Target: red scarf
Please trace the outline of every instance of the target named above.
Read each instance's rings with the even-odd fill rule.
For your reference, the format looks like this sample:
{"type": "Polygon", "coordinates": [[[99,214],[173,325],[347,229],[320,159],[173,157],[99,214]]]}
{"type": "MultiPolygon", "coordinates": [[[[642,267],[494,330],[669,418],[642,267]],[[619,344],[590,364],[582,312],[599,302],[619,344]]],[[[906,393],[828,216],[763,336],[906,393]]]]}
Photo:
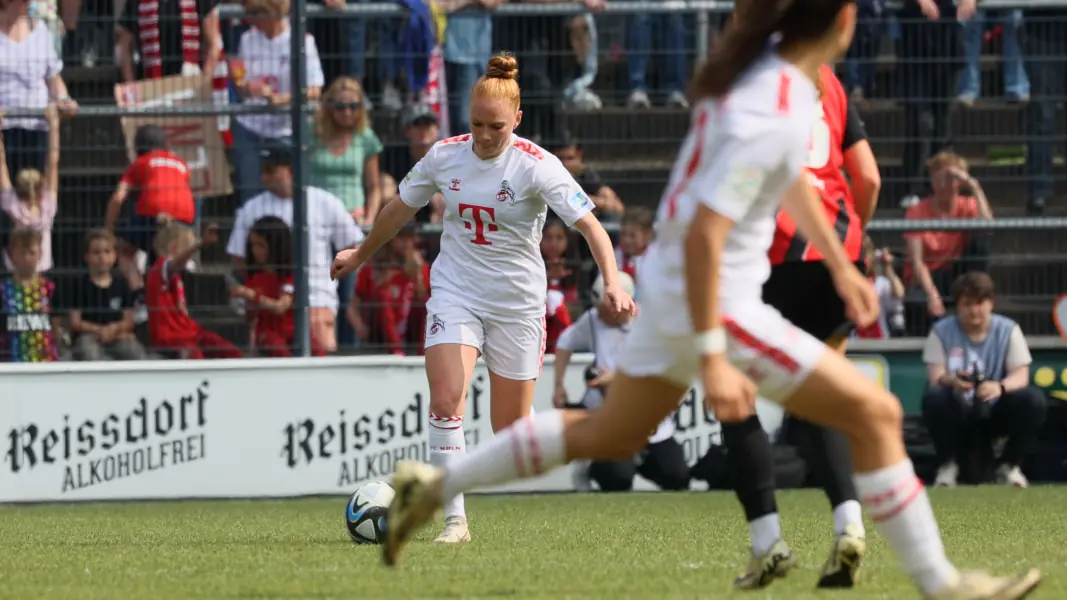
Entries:
{"type": "MultiPolygon", "coordinates": [[[[159,8],[160,0],[138,0],[138,22],[141,57],[145,80],[163,77],[160,37],[160,13],[159,8]]],[[[200,21],[196,0],[177,0],[180,8],[183,57],[183,62],[200,66],[200,21]]]]}

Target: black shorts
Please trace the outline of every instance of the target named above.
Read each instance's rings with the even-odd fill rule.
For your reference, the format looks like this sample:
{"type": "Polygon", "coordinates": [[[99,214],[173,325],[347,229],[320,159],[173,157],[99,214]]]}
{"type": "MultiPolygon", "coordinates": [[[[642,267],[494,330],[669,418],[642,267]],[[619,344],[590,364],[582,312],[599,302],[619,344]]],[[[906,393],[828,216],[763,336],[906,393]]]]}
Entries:
{"type": "MultiPolygon", "coordinates": [[[[838,295],[831,275],[822,261],[795,261],[773,265],[769,279],[764,285],[762,293],[764,302],[776,309],[795,326],[820,340],[848,336],[855,326],[846,318],[844,304],[838,295]]],[[[862,272],[866,270],[864,263],[856,263],[862,272]]]]}

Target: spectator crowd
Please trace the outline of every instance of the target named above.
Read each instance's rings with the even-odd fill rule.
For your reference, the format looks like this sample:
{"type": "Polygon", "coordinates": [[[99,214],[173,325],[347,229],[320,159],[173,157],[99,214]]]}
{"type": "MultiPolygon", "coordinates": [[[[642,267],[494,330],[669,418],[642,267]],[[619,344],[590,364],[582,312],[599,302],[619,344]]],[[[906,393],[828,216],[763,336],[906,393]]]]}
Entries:
{"type": "MultiPolygon", "coordinates": [[[[437,197],[364,269],[339,283],[329,280],[334,252],[358,244],[382,207],[397,199],[398,183],[435,142],[450,132],[466,132],[468,93],[494,49],[511,49],[520,60],[524,97],[523,133],[557,155],[590,197],[600,220],[617,224],[617,256],[621,269],[636,280],[642,254],[653,238],[653,211],[627,200],[628,190],[602,177],[585,159],[582,141],[567,129],[563,111],[598,111],[615,101],[636,112],[658,105],[684,110],[695,36],[683,13],[629,14],[622,25],[622,44],[604,45],[603,0],[585,0],[586,12],[571,16],[494,16],[503,0],[402,0],[405,17],[369,18],[346,12],[342,0],[321,0],[333,17],[313,19],[300,56],[291,56],[290,0],[243,0],[244,18],[222,17],[214,0],[0,0],[0,111],[42,109],[44,117],[3,117],[0,150],[0,232],[4,249],[0,359],[8,361],[120,360],[290,355],[295,345],[295,275],[306,278],[312,355],[362,348],[402,355],[421,353],[435,239],[416,228],[444,219],[444,203],[437,197]],[[82,263],[75,276],[62,277],[53,257],[53,223],[66,204],[59,186],[63,120],[77,119],[79,104],[66,87],[64,66],[114,65],[123,83],[171,77],[210,78],[223,102],[252,106],[289,106],[300,86],[318,107],[307,123],[307,269],[293,266],[293,121],[288,113],[245,113],[219,122],[230,163],[236,208],[230,224],[208,222],[205,205],[220,200],[195,194],[188,164],[159,125],[140,124],[132,141],[132,160],[116,182],[105,213],[83,234],[82,263]],[[206,258],[220,241],[229,260],[222,268],[231,311],[246,321],[247,338],[220,335],[200,318],[186,296],[189,278],[209,268],[206,258]],[[602,61],[622,58],[624,74],[610,98],[598,82],[602,61]],[[371,115],[396,114],[395,134],[376,133],[371,115]],[[296,86],[290,79],[291,60],[305,61],[306,83],[296,86]]],[[[857,106],[884,98],[904,98],[906,138],[901,159],[911,189],[900,202],[908,219],[992,219],[994,214],[982,183],[953,149],[947,125],[950,100],[970,108],[982,94],[980,60],[984,47],[997,49],[1004,60],[1003,90],[984,90],[1028,107],[1029,210],[1039,214],[1051,197],[1056,100],[1067,80],[1067,9],[977,11],[973,0],[908,0],[891,13],[881,0],[860,0],[863,23],[840,73],[857,106]],[[895,80],[877,76],[875,59],[888,43],[906,66],[895,80]]],[[[897,252],[867,243],[867,265],[884,307],[882,321],[855,334],[870,338],[935,334],[965,303],[992,300],[992,291],[975,282],[988,267],[989,239],[983,234],[929,231],[906,234],[897,252]]],[[[550,282],[546,319],[549,351],[589,302],[590,259],[561,221],[549,218],[540,244],[550,282]]],[[[1009,371],[1025,362],[1015,347],[1002,362],[1009,371]]],[[[944,348],[931,342],[923,359],[934,366],[944,348]]]]}

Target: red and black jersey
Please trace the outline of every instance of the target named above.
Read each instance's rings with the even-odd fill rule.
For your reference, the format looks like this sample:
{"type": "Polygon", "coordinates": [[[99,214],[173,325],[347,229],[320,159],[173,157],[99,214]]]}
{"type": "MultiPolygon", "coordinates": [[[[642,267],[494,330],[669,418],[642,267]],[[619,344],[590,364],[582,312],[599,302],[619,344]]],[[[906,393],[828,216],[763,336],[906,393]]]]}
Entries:
{"type": "MultiPolygon", "coordinates": [[[[820,71],[821,115],[815,126],[810,143],[808,171],[813,186],[819,194],[831,224],[844,246],[850,260],[858,261],[862,252],[863,231],[850,186],[844,172],[844,154],[855,144],[867,138],[862,120],[848,98],[842,85],[830,67],[824,65],[820,71]]],[[[825,257],[797,231],[796,224],[785,211],[778,211],[777,227],[769,254],[771,265],[796,261],[819,261],[825,257]]]]}

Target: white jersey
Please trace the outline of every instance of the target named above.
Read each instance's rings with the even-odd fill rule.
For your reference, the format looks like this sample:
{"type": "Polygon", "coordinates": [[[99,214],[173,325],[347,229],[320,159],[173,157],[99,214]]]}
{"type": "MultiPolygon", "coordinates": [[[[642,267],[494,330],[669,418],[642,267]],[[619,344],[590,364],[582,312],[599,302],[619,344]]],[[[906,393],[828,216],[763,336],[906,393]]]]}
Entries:
{"type": "Polygon", "coordinates": [[[507,319],[519,320],[543,317],[546,311],[547,277],[539,246],[548,206],[569,226],[593,210],[593,203],[557,158],[530,141],[513,135],[510,145],[500,156],[483,161],[474,154],[472,135],[467,134],[437,142],[400,183],[399,192],[402,202],[415,209],[428,204],[434,193],[441,192],[446,203],[440,252],[431,269],[431,296],[442,294],[460,299],[473,311],[507,319]]]}
{"type": "MultiPolygon", "coordinates": [[[[684,241],[689,225],[701,203],[736,224],[726,238],[720,269],[719,292],[723,309],[761,302],[762,286],[770,274],[768,253],[776,226],[776,216],[784,192],[801,175],[807,160],[809,142],[818,104],[817,88],[807,76],[772,52],[768,52],[743,74],[725,98],[701,101],[693,110],[693,123],[672,171],[668,187],[658,209],[656,238],[644,256],[638,288],[685,300],[684,241]]],[[[684,319],[670,319],[678,335],[692,333],[689,315],[684,319]]]]}
{"type": "MultiPolygon", "coordinates": [[[[254,27],[242,34],[239,44],[238,54],[245,66],[247,82],[267,82],[275,94],[292,93],[290,53],[291,49],[291,31],[289,27],[274,38],[269,38],[261,31],[254,27]]],[[[292,135],[291,117],[287,114],[240,115],[236,118],[240,124],[261,137],[278,138],[292,135]]],[[[306,64],[306,79],[308,87],[323,87],[324,77],[314,38],[309,34],[305,36],[304,53],[306,64]]],[[[261,98],[249,98],[244,101],[248,104],[266,104],[266,100],[261,98]]]]}

